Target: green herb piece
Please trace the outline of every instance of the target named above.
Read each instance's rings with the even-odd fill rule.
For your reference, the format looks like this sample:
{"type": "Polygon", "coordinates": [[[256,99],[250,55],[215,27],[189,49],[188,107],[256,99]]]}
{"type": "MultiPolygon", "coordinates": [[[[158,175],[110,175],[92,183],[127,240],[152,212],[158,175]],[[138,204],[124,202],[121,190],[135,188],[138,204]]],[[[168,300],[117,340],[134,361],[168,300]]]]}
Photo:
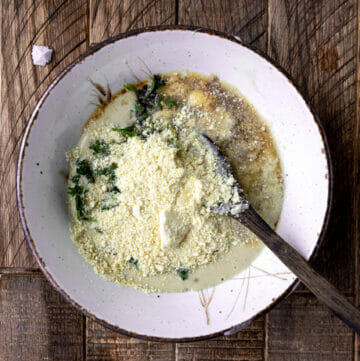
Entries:
{"type": "Polygon", "coordinates": [[[151,92],[156,92],[160,87],[165,85],[165,83],[164,79],[162,79],[160,75],[156,74],[153,77],[153,81],[151,87],[151,92]]]}
{"type": "Polygon", "coordinates": [[[159,98],[159,94],[156,93],[161,86],[165,85],[165,81],[161,77],[160,75],[154,75],[150,87],[148,84],[144,85],[141,89],[138,90],[137,97],[137,102],[135,105],[136,118],[140,124],[140,126],[149,115],[149,111],[155,108],[162,109],[161,100],[162,102],[162,97],[159,98]]]}
{"type": "Polygon", "coordinates": [[[160,87],[165,85],[165,81],[161,78],[161,76],[157,74],[156,73],[153,77],[152,83],[147,93],[148,95],[151,94],[155,93],[160,87]]]}
{"type": "Polygon", "coordinates": [[[187,280],[189,275],[189,269],[187,268],[181,267],[177,269],[178,276],[183,280],[187,280]]]}
{"type": "Polygon", "coordinates": [[[131,84],[129,83],[125,83],[124,85],[124,89],[125,88],[128,90],[135,92],[137,94],[138,94],[138,90],[131,84]]]}
{"type": "Polygon", "coordinates": [[[103,234],[103,232],[99,227],[95,227],[95,231],[101,234],[103,234]]]}
{"type": "Polygon", "coordinates": [[[126,128],[112,128],[113,132],[114,131],[120,132],[123,135],[127,137],[132,137],[137,135],[136,131],[134,126],[130,126],[126,128]]]}
{"type": "Polygon", "coordinates": [[[77,217],[80,221],[85,215],[85,210],[84,201],[83,197],[84,189],[82,186],[76,185],[73,187],[69,187],[68,192],[71,195],[75,197],[75,204],[77,212],[77,217]]]}
{"type": "Polygon", "coordinates": [[[83,187],[76,184],[74,187],[69,187],[68,189],[68,193],[73,196],[80,195],[83,193],[83,187]]]}
{"type": "Polygon", "coordinates": [[[138,259],[136,259],[132,257],[129,259],[129,263],[130,263],[136,268],[138,268],[138,259]]]}
{"type": "Polygon", "coordinates": [[[74,184],[78,184],[80,179],[80,175],[79,174],[75,174],[77,175],[74,175],[71,179],[74,184]]]}
{"type": "Polygon", "coordinates": [[[162,94],[157,94],[155,98],[157,107],[160,110],[164,109],[163,108],[162,104],[163,98],[162,94]]]}
{"type": "Polygon", "coordinates": [[[112,163],[110,166],[100,169],[99,168],[96,172],[96,175],[103,175],[109,177],[109,181],[113,184],[116,180],[115,169],[117,168],[117,164],[116,163],[112,163]]]}
{"type": "Polygon", "coordinates": [[[140,119],[140,123],[145,120],[148,116],[148,114],[145,107],[141,104],[140,103],[136,103],[135,105],[135,109],[136,117],[139,121],[140,119]]]}
{"type": "Polygon", "coordinates": [[[99,168],[96,172],[96,175],[99,175],[112,176],[114,175],[114,171],[117,167],[117,165],[116,163],[112,163],[110,166],[100,169],[99,168]]]}
{"type": "Polygon", "coordinates": [[[77,217],[79,220],[92,222],[96,222],[98,220],[97,219],[93,217],[89,217],[84,214],[86,214],[84,202],[84,193],[87,191],[84,191],[84,187],[77,184],[73,187],[69,187],[68,189],[68,193],[73,196],[75,197],[75,205],[77,212],[77,217]]]}
{"type": "Polygon", "coordinates": [[[177,106],[177,102],[173,100],[168,99],[164,101],[165,104],[167,108],[171,108],[175,106],[175,107],[177,106]]]}
{"type": "Polygon", "coordinates": [[[89,147],[92,151],[93,149],[93,154],[97,154],[106,156],[110,154],[110,145],[103,140],[97,140],[89,147]]]}
{"type": "Polygon", "coordinates": [[[77,218],[81,221],[84,216],[85,212],[84,201],[82,196],[80,195],[76,195],[75,198],[77,214],[77,218]]]}
{"type": "Polygon", "coordinates": [[[77,165],[76,171],[79,175],[83,175],[84,176],[88,179],[89,183],[94,183],[95,181],[95,180],[92,169],[91,170],[90,164],[87,160],[83,159],[85,160],[77,160],[76,163],[76,167],[77,165]]]}
{"type": "Polygon", "coordinates": [[[121,193],[120,189],[116,186],[114,186],[109,190],[108,191],[108,192],[117,193],[121,193]]]}
{"type": "MultiPolygon", "coordinates": [[[[112,209],[118,206],[120,203],[116,196],[116,193],[120,193],[121,192],[120,191],[115,185],[114,188],[116,187],[116,188],[119,192],[113,191],[108,192],[106,196],[103,200],[102,202],[102,206],[101,210],[103,211],[112,209]]],[[[112,181],[115,181],[115,176],[114,174],[114,180],[112,181]]]]}
{"type": "Polygon", "coordinates": [[[97,222],[98,220],[94,217],[88,217],[83,216],[80,220],[92,222],[97,222]]]}
{"type": "Polygon", "coordinates": [[[103,201],[101,210],[103,211],[106,210],[110,210],[117,207],[120,203],[112,198],[105,198],[103,201]]]}
{"type": "Polygon", "coordinates": [[[98,220],[95,218],[86,216],[86,212],[84,200],[84,195],[89,190],[84,190],[84,187],[79,185],[80,176],[83,175],[90,181],[88,182],[94,183],[95,180],[91,169],[89,163],[85,160],[80,161],[79,159],[76,163],[77,167],[77,174],[72,177],[72,181],[76,185],[73,187],[69,187],[68,192],[70,195],[75,197],[75,206],[77,213],[77,219],[84,221],[95,222],[98,220]]]}

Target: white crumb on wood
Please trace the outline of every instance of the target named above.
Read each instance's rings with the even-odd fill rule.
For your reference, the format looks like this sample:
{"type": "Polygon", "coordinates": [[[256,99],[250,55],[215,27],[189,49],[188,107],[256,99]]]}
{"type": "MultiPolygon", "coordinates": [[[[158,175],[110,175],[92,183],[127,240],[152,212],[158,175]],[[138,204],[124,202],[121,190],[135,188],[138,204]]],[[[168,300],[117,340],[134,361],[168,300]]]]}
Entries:
{"type": "Polygon", "coordinates": [[[32,48],[32,60],[34,65],[44,66],[51,61],[53,50],[46,46],[34,45],[32,48]]]}

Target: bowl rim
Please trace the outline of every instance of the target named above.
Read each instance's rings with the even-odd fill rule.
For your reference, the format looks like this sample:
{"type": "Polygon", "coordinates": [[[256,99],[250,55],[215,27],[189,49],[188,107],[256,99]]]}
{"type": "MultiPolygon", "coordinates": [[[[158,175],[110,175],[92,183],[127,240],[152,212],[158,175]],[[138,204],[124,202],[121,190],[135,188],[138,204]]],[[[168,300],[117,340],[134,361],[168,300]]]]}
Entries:
{"type": "Polygon", "coordinates": [[[18,209],[21,223],[28,244],[36,260],[45,276],[53,287],[69,302],[78,310],[88,317],[113,331],[129,336],[151,341],[169,342],[173,343],[178,342],[192,342],[205,340],[220,336],[229,335],[237,332],[268,312],[294,291],[301,282],[297,277],[290,286],[271,303],[265,308],[246,321],[217,332],[195,337],[171,338],[151,336],[142,334],[135,333],[111,324],[109,322],[99,318],[83,307],[70,297],[67,293],[54,279],[50,273],[46,268],[46,264],[37,251],[35,243],[31,236],[27,223],[24,211],[22,196],[22,179],[23,161],[26,148],[28,145],[27,141],[33,124],[36,119],[41,107],[52,90],[63,77],[86,58],[104,47],[117,41],[144,33],[161,31],[178,30],[204,33],[237,43],[256,53],[282,73],[303,99],[311,114],[319,130],[324,147],[328,169],[328,193],[327,206],[323,223],[317,242],[309,259],[310,264],[313,262],[324,239],[329,222],[333,201],[333,186],[334,181],[333,170],[329,146],[325,131],[315,110],[309,100],[307,95],[299,88],[295,81],[286,70],[281,67],[278,62],[274,60],[262,51],[251,45],[246,43],[237,36],[199,26],[185,25],[160,25],[141,28],[118,34],[94,45],[74,60],[59,73],[47,88],[38,101],[27,123],[21,143],[17,164],[16,175],[16,192],[18,209]]]}

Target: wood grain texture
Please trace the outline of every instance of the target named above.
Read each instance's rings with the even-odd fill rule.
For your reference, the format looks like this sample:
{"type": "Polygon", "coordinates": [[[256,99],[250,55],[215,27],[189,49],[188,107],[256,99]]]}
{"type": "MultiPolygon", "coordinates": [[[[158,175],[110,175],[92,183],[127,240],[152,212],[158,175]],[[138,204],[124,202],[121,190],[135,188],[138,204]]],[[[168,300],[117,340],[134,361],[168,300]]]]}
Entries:
{"type": "Polygon", "coordinates": [[[176,0],[120,0],[114,1],[90,0],[89,35],[91,44],[97,43],[117,34],[138,28],[154,25],[175,24],[176,18],[176,0]]]}
{"type": "Polygon", "coordinates": [[[132,338],[115,333],[93,321],[88,319],[87,322],[87,361],[120,361],[124,360],[139,361],[149,360],[164,361],[175,361],[175,345],[167,343],[151,342],[134,338],[132,338]]]}
{"type": "Polygon", "coordinates": [[[62,296],[51,287],[42,274],[40,272],[31,274],[0,274],[0,361],[28,360],[35,361],[45,360],[68,361],[83,360],[83,316],[65,301],[62,296]]]}
{"type": "Polygon", "coordinates": [[[220,359],[225,361],[229,360],[238,361],[247,360],[252,361],[259,360],[263,360],[265,337],[264,317],[254,322],[250,326],[236,334],[231,336],[223,337],[208,341],[182,344],[173,344],[153,342],[149,342],[120,335],[109,330],[91,320],[87,320],[87,358],[89,361],[138,360],[160,360],[169,361],[173,360],[180,361],[213,360],[220,359]]]}
{"type": "Polygon", "coordinates": [[[225,32],[239,37],[250,44],[255,46],[264,51],[267,49],[267,11],[266,2],[261,0],[242,0],[238,1],[228,0],[199,0],[195,1],[191,0],[179,0],[179,9],[178,20],[179,24],[192,25],[201,26],[225,32]]]}
{"type": "MultiPolygon", "coordinates": [[[[354,174],[353,179],[354,187],[356,191],[354,197],[354,207],[355,213],[354,226],[355,240],[354,238],[356,259],[355,266],[355,302],[359,308],[360,306],[360,181],[359,183],[360,175],[360,65],[360,24],[359,26],[360,18],[360,4],[358,0],[357,9],[357,24],[358,22],[357,31],[357,80],[356,115],[355,142],[354,174]]],[[[354,361],[360,361],[360,336],[355,336],[354,349],[354,361]]]]}
{"type": "Polygon", "coordinates": [[[311,360],[322,361],[352,361],[354,356],[353,353],[353,343],[354,335],[349,329],[308,292],[296,292],[281,303],[281,306],[276,308],[269,313],[268,318],[268,332],[269,342],[268,361],[306,361],[311,360]]]}
{"type": "Polygon", "coordinates": [[[328,232],[315,265],[317,270],[326,275],[335,286],[346,292],[354,293],[355,257],[355,243],[356,237],[353,219],[359,211],[354,209],[354,180],[355,144],[354,137],[356,126],[356,99],[357,9],[356,1],[326,0],[317,1],[277,0],[269,0],[269,54],[289,72],[309,97],[319,115],[328,138],[333,161],[335,180],[333,212],[328,232]]]}
{"type": "Polygon", "coordinates": [[[252,323],[247,327],[236,334],[231,336],[221,337],[207,341],[193,343],[177,344],[176,349],[176,361],[196,361],[211,360],[234,361],[256,361],[264,360],[265,336],[265,318],[261,318],[252,323]]]}
{"type": "Polygon", "coordinates": [[[0,204],[0,266],[35,267],[36,263],[27,246],[19,220],[16,199],[15,183],[16,179],[16,165],[21,138],[27,121],[37,101],[45,89],[60,71],[86,49],[86,24],[87,4],[86,0],[68,1],[61,0],[37,1],[28,0],[22,1],[3,0],[0,4],[3,16],[1,38],[1,46],[2,50],[0,60],[2,84],[1,89],[1,129],[0,158],[1,181],[0,204]],[[32,44],[46,45],[54,49],[53,59],[50,64],[44,67],[33,66],[31,58],[32,44]]]}

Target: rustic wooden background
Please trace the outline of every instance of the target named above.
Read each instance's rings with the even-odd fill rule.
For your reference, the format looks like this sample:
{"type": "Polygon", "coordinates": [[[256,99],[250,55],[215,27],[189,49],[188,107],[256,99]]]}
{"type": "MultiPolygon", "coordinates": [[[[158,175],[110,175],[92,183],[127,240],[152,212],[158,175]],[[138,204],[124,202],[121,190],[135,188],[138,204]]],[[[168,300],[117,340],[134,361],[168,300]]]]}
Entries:
{"type": "Polygon", "coordinates": [[[185,344],[169,344],[141,341],[116,334],[83,316],[54,291],[40,271],[27,245],[19,222],[15,191],[15,174],[19,145],[27,120],[40,95],[62,69],[92,45],[118,33],[145,26],[161,24],[189,24],[203,26],[235,34],[273,57],[293,76],[312,101],[326,129],[333,159],[335,176],[335,200],[329,230],[315,265],[317,269],[359,306],[359,197],[360,109],[359,104],[360,4],[354,0],[77,0],[0,0],[0,68],[1,107],[0,148],[1,189],[0,200],[0,361],[23,360],[159,360],[194,361],[199,360],[336,361],[360,361],[359,339],[326,310],[303,286],[268,314],[234,336],[220,338],[204,342],[185,344]],[[45,67],[33,67],[30,53],[33,44],[46,44],[55,50],[52,62],[45,67]]]}

